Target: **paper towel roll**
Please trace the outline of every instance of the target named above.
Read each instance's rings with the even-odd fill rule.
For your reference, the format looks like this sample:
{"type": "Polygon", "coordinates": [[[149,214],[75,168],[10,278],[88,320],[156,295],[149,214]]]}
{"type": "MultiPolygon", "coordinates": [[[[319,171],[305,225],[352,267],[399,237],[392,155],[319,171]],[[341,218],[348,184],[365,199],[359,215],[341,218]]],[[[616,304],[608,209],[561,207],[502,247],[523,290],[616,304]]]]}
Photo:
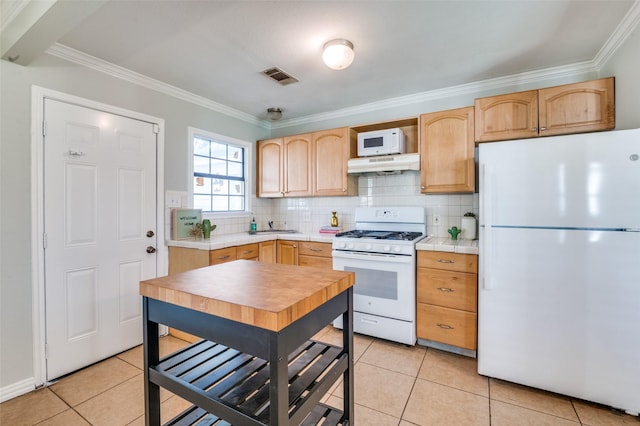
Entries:
{"type": "Polygon", "coordinates": [[[463,217],[461,220],[462,238],[466,240],[472,240],[476,238],[476,234],[477,226],[476,218],[472,217],[463,217]]]}

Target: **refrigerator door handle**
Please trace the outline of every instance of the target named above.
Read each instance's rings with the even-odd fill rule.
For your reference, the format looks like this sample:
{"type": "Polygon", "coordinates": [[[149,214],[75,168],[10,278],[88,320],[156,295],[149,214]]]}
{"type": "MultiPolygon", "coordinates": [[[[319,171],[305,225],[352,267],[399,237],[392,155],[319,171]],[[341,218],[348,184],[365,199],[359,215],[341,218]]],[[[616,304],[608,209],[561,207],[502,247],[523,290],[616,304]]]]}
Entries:
{"type": "Polygon", "coordinates": [[[491,256],[490,252],[492,249],[492,215],[493,193],[493,176],[492,169],[486,164],[481,164],[482,184],[480,189],[482,200],[482,206],[481,217],[483,220],[484,234],[481,241],[482,247],[482,254],[481,258],[482,266],[482,287],[486,290],[494,289],[491,280],[491,256]]]}

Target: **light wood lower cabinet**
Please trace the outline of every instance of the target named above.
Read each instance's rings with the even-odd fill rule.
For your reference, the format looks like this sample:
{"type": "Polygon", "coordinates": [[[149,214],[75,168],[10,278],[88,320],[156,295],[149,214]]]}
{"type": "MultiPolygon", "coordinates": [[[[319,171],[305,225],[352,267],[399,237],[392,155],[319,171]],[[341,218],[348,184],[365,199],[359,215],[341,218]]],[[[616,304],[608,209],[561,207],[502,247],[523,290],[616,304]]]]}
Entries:
{"type": "Polygon", "coordinates": [[[332,245],[329,243],[303,241],[299,243],[298,256],[298,264],[302,266],[311,266],[320,267],[328,269],[333,269],[332,264],[332,245]]]}
{"type": "Polygon", "coordinates": [[[417,338],[445,344],[472,351],[476,351],[477,343],[477,255],[430,251],[418,251],[417,287],[417,338]]]}
{"type": "Polygon", "coordinates": [[[266,241],[259,243],[259,261],[266,263],[276,263],[277,258],[276,255],[276,241],[266,241]]]}
{"type": "Polygon", "coordinates": [[[204,250],[200,250],[188,248],[169,246],[169,257],[168,274],[170,275],[207,266],[209,266],[209,252],[204,250]]]}
{"type": "Polygon", "coordinates": [[[209,251],[209,265],[214,265],[228,262],[233,261],[237,259],[236,248],[235,246],[231,247],[209,251]]]}
{"type": "Polygon", "coordinates": [[[259,259],[259,243],[254,243],[252,244],[247,244],[236,247],[236,258],[239,259],[253,260],[258,261],[259,259]]]}
{"type": "Polygon", "coordinates": [[[294,265],[298,265],[298,241],[277,240],[277,263],[284,264],[294,265]]]}

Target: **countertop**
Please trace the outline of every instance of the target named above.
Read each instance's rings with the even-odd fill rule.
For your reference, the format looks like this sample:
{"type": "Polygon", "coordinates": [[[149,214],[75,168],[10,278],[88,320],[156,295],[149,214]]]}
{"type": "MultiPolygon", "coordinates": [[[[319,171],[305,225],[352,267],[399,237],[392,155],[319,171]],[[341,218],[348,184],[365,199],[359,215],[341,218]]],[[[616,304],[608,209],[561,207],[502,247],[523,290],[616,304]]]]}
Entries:
{"type": "Polygon", "coordinates": [[[209,240],[198,239],[170,240],[165,241],[168,246],[199,249],[200,250],[213,250],[240,245],[256,243],[280,239],[281,240],[308,241],[332,243],[334,239],[333,234],[307,233],[294,232],[283,233],[271,232],[265,233],[249,234],[247,231],[242,233],[221,235],[212,235],[209,240]]]}
{"type": "Polygon", "coordinates": [[[416,244],[416,250],[424,250],[435,251],[452,252],[464,254],[478,254],[479,251],[478,246],[478,240],[458,240],[454,241],[447,237],[437,237],[429,236],[422,240],[416,244]]]}
{"type": "Polygon", "coordinates": [[[356,278],[353,272],[338,271],[312,267],[265,263],[246,260],[237,261],[196,269],[168,276],[147,280],[140,282],[140,295],[209,314],[274,331],[279,331],[352,286],[356,278]]]}

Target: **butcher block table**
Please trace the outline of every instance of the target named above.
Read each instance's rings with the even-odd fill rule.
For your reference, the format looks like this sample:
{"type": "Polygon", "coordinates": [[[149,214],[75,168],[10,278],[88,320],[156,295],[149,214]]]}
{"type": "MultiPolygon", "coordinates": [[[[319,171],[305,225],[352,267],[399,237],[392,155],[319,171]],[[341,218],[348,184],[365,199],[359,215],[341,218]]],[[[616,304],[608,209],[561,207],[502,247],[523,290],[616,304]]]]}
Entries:
{"type": "Polygon", "coordinates": [[[354,273],[316,268],[238,260],[233,262],[203,268],[140,282],[140,293],[143,297],[145,406],[146,425],[160,425],[160,386],[195,404],[166,424],[171,425],[209,424],[214,425],[353,425],[353,352],[352,309],[354,273]],[[199,336],[202,340],[163,358],[159,358],[159,323],[199,336]],[[341,314],[344,323],[342,348],[309,339],[341,314]],[[341,376],[344,381],[344,403],[342,411],[322,404],[320,400],[341,376]]]}

